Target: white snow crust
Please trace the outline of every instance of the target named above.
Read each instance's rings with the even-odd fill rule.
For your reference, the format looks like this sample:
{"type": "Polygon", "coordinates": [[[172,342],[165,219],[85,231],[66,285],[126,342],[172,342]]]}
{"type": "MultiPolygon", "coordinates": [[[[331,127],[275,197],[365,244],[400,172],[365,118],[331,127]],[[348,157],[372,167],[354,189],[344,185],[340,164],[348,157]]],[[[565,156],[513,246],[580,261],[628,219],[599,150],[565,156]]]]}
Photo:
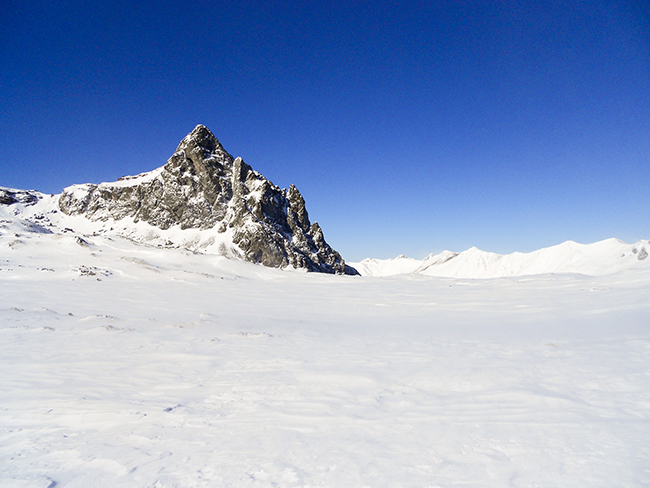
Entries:
{"type": "Polygon", "coordinates": [[[450,264],[463,255],[425,267],[454,253],[415,264],[404,257],[394,261],[409,271],[391,276],[339,276],[270,269],[214,254],[148,245],[66,220],[56,223],[73,229],[61,233],[35,219],[41,213],[54,222],[54,198],[44,196],[36,207],[0,206],[0,433],[0,487],[70,488],[91,487],[504,487],[644,487],[650,485],[650,270],[629,245],[609,240],[588,247],[570,243],[539,251],[537,268],[531,255],[496,256],[469,249],[464,266],[450,264]],[[452,273],[469,272],[472,263],[487,270],[500,269],[520,273],[536,269],[544,274],[486,279],[430,276],[432,268],[452,273]],[[619,246],[631,254],[627,269],[619,269],[619,246]]]}

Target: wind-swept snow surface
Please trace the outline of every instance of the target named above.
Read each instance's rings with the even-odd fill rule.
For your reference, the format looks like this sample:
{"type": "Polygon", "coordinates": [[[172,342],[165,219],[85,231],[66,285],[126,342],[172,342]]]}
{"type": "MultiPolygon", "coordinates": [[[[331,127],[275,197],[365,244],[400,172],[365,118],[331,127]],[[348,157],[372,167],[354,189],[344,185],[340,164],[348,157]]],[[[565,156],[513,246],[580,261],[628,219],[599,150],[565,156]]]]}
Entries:
{"type": "Polygon", "coordinates": [[[0,240],[0,486],[45,488],[104,487],[417,487],[648,486],[650,482],[650,270],[641,268],[598,277],[570,274],[484,280],[443,278],[412,274],[385,278],[334,276],[273,269],[178,249],[159,249],[104,235],[50,234],[7,223],[0,240]]]}

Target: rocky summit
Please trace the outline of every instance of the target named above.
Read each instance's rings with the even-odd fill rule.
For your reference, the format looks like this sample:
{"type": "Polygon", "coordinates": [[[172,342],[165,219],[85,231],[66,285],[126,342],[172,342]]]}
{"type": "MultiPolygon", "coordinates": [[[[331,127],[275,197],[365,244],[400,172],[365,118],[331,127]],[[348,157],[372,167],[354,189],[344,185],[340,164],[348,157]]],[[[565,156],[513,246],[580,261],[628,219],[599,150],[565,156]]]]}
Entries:
{"type": "Polygon", "coordinates": [[[232,157],[207,127],[199,125],[182,140],[174,153],[164,166],[148,173],[130,177],[124,177],[113,183],[77,185],[65,189],[59,199],[58,207],[66,215],[82,215],[93,221],[119,221],[123,219],[147,223],[159,229],[215,229],[219,234],[230,233],[236,254],[248,261],[271,267],[295,267],[317,272],[344,274],[357,274],[356,270],[346,265],[341,256],[328,245],[318,224],[310,222],[303,197],[295,186],[291,185],[289,189],[281,189],[254,170],[241,159],[232,157]]]}

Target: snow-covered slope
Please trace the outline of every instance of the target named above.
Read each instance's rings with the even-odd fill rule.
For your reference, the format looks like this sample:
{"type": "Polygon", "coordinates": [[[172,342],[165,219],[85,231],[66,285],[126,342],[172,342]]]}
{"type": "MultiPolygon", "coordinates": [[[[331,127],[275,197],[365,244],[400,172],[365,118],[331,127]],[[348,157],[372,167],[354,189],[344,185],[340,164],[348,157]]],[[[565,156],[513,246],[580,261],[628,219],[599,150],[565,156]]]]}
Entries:
{"type": "MultiPolygon", "coordinates": [[[[132,218],[127,217],[116,220],[111,218],[92,220],[80,214],[68,215],[60,211],[59,205],[60,195],[47,195],[39,192],[0,188],[0,194],[9,192],[22,199],[9,205],[0,205],[0,232],[14,231],[19,232],[35,232],[61,234],[73,234],[83,238],[103,235],[117,237],[124,237],[137,242],[161,248],[181,248],[196,252],[222,255],[230,257],[240,257],[241,253],[232,241],[232,228],[221,232],[214,228],[191,228],[183,229],[179,226],[172,226],[167,229],[161,229],[142,221],[137,222],[132,218]]],[[[86,185],[75,185],[65,190],[71,193],[78,192],[81,197],[87,190],[86,185]]]]}
{"type": "MultiPolygon", "coordinates": [[[[650,269],[629,269],[605,276],[562,274],[488,280],[444,278],[413,274],[382,278],[329,275],[274,269],[212,254],[146,245],[106,233],[50,232],[60,214],[48,214],[49,223],[33,214],[28,221],[11,214],[22,202],[5,207],[0,230],[0,487],[22,488],[323,487],[450,487],[559,486],[566,487],[647,486],[650,430],[650,299],[650,269]]],[[[41,210],[53,209],[51,197],[41,196],[41,210]]]]}
{"type": "Polygon", "coordinates": [[[608,239],[595,243],[586,245],[570,241],[554,246],[529,253],[517,253],[502,255],[483,251],[474,247],[464,252],[456,253],[446,251],[440,254],[429,256],[422,260],[409,259],[403,256],[389,260],[366,259],[358,263],[351,263],[363,276],[388,276],[413,273],[430,276],[466,278],[490,278],[546,274],[551,273],[575,273],[596,276],[614,273],[627,269],[650,268],[650,259],[647,259],[650,248],[650,241],[640,241],[634,244],[628,244],[617,239],[608,239]]]}

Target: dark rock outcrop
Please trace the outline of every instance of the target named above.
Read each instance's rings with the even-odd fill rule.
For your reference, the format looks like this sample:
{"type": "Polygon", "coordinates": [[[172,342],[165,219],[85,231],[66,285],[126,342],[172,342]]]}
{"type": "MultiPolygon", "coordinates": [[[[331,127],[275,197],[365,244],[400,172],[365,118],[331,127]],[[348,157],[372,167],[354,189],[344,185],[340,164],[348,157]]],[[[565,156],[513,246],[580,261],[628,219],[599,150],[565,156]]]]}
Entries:
{"type": "Polygon", "coordinates": [[[22,190],[12,190],[5,188],[0,188],[0,204],[7,205],[12,205],[16,203],[21,203],[27,205],[33,205],[37,203],[39,198],[38,197],[37,192],[33,192],[22,190]]]}
{"type": "Polygon", "coordinates": [[[118,220],[128,217],[136,222],[143,221],[164,230],[176,225],[183,229],[215,229],[219,232],[231,231],[233,243],[242,252],[244,260],[272,267],[292,266],[318,272],[356,274],[356,270],[346,265],[341,256],[328,245],[318,224],[310,222],[303,197],[293,185],[287,190],[279,188],[255,171],[240,158],[233,159],[207,127],[199,125],[183,139],[173,155],[164,166],[148,173],[132,177],[124,177],[114,183],[80,185],[65,189],[59,200],[59,209],[67,215],[82,214],[90,220],[118,220]]]}

